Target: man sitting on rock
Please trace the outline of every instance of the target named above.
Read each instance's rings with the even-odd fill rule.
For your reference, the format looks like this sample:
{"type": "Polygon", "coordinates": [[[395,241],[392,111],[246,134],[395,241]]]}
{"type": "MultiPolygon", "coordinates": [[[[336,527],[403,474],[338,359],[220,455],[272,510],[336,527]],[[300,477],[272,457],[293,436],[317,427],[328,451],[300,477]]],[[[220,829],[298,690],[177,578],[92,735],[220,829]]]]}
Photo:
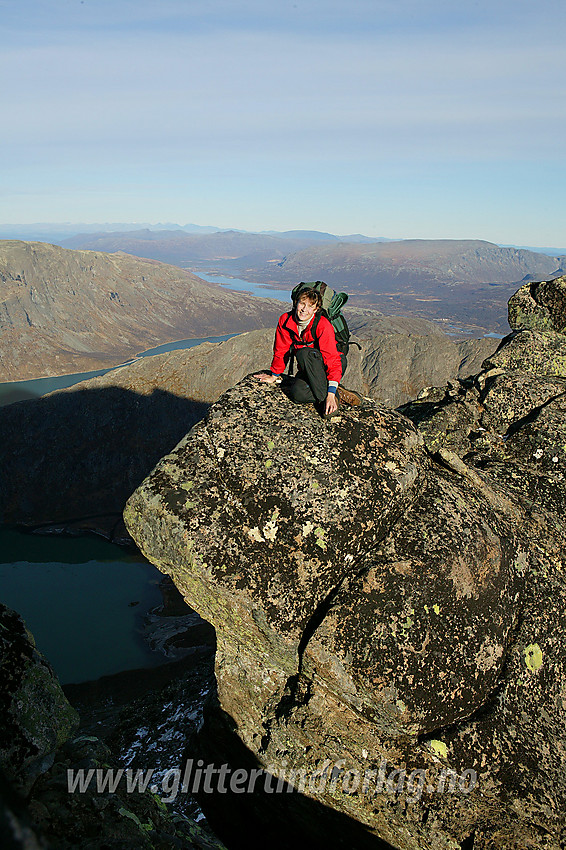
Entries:
{"type": "Polygon", "coordinates": [[[358,395],[341,387],[338,394],[338,387],[347,365],[346,355],[337,350],[335,334],[332,324],[321,312],[322,302],[320,293],[313,289],[305,289],[300,292],[292,310],[283,314],[278,321],[274,343],[274,353],[270,371],[257,373],[255,377],[266,383],[279,382],[292,354],[297,360],[298,374],[285,389],[288,396],[297,403],[314,403],[322,416],[332,416],[337,412],[339,399],[349,404],[356,405],[361,401],[358,395]]]}

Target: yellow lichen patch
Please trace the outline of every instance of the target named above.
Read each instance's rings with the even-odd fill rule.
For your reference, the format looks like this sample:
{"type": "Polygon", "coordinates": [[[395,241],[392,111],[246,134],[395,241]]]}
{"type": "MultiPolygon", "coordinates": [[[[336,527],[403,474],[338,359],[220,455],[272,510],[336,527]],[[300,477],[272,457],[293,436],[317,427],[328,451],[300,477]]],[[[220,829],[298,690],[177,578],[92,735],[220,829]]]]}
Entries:
{"type": "Polygon", "coordinates": [[[326,549],[326,543],[324,539],[325,535],[325,531],[322,527],[317,527],[314,532],[316,538],[316,545],[320,547],[324,552],[326,549]]]}
{"type": "Polygon", "coordinates": [[[188,491],[194,487],[194,482],[190,481],[182,484],[180,486],[181,489],[188,491]]]}
{"type": "Polygon", "coordinates": [[[270,459],[265,462],[265,468],[268,469],[272,466],[273,462],[271,459],[270,459]]]}
{"type": "Polygon", "coordinates": [[[542,651],[539,645],[535,643],[527,646],[523,651],[526,667],[531,671],[536,671],[542,666],[543,660],[543,656],[542,651]]]}
{"type": "Polygon", "coordinates": [[[438,757],[446,759],[448,755],[447,745],[443,741],[433,739],[428,742],[428,745],[432,753],[438,757]]]}
{"type": "Polygon", "coordinates": [[[275,444],[273,440],[269,440],[267,444],[267,448],[270,450],[272,450],[275,446],[275,444]]]}
{"type": "Polygon", "coordinates": [[[433,611],[438,615],[440,614],[440,608],[438,604],[436,604],[432,606],[433,611]]]}

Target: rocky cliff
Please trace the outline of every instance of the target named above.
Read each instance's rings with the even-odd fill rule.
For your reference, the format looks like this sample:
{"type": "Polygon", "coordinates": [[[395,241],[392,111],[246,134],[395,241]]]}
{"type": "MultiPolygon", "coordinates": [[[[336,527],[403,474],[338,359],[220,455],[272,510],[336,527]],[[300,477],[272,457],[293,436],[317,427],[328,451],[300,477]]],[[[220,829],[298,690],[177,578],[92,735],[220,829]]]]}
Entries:
{"type": "MultiPolygon", "coordinates": [[[[273,821],[269,839],[284,847],[285,828],[321,837],[321,823],[332,823],[332,846],[348,846],[348,830],[363,826],[363,838],[349,846],[383,847],[383,840],[400,850],[544,848],[558,850],[564,845],[566,703],[564,465],[566,384],[565,278],[521,288],[509,305],[512,333],[475,376],[428,392],[398,413],[370,399],[325,421],[307,406],[298,411],[278,389],[247,378],[225,393],[130,497],[125,512],[126,525],[146,556],[174,579],[187,601],[216,626],[219,710],[210,722],[209,752],[237,739],[250,759],[300,790],[310,805],[282,806],[269,797],[273,821]]],[[[230,813],[252,823],[260,810],[243,795],[230,813]]]]}

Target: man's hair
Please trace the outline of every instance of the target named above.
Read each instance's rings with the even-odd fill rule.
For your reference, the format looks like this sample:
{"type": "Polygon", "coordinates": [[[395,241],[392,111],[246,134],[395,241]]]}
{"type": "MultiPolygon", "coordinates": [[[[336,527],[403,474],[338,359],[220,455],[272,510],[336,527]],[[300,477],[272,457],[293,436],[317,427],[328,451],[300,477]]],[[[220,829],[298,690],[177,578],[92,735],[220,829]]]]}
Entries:
{"type": "Polygon", "coordinates": [[[294,307],[300,302],[304,300],[308,300],[315,305],[315,308],[317,312],[321,309],[322,305],[322,298],[318,290],[308,288],[301,291],[300,292],[297,297],[294,301],[294,307]]]}

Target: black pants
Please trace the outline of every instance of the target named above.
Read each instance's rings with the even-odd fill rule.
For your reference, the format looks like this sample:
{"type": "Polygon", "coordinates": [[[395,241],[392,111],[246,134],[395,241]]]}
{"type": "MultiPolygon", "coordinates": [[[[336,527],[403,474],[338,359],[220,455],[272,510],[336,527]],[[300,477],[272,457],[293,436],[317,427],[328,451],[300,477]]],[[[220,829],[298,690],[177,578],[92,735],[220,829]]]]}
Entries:
{"type": "MultiPolygon", "coordinates": [[[[319,350],[313,348],[303,347],[295,350],[295,357],[298,369],[297,374],[286,391],[290,399],[298,403],[306,403],[321,402],[326,399],[328,391],[328,380],[322,356],[319,350]]],[[[346,371],[347,359],[345,354],[340,353],[342,365],[342,375],[346,371]]]]}

